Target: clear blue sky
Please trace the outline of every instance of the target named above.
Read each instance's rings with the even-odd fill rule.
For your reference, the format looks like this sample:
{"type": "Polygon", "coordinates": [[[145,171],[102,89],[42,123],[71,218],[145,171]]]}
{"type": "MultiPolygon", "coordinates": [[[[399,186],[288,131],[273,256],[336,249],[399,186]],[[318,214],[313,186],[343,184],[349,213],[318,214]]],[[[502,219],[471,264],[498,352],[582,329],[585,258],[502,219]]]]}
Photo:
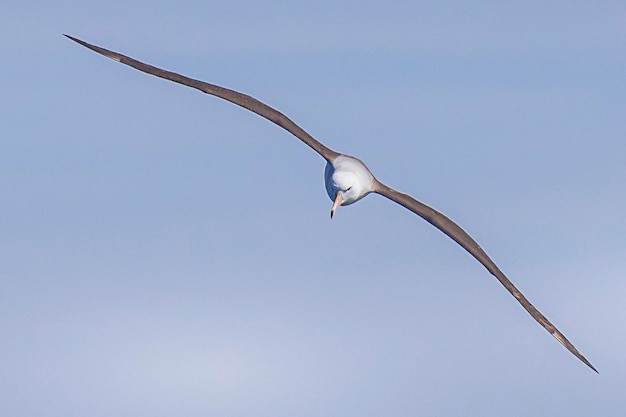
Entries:
{"type": "Polygon", "coordinates": [[[387,2],[186,1],[157,2],[10,2],[0,16],[0,332],[0,414],[4,416],[509,416],[624,416],[626,371],[626,88],[626,7],[623,2],[387,2]],[[158,66],[248,93],[279,109],[332,149],[361,157],[381,180],[439,209],[465,228],[539,309],[561,329],[601,372],[597,376],[561,347],[514,300],[491,275],[457,245],[416,216],[376,195],[329,216],[330,202],[323,189],[323,159],[275,125],[224,101],[136,72],[70,42],[64,32],[158,66]]]}

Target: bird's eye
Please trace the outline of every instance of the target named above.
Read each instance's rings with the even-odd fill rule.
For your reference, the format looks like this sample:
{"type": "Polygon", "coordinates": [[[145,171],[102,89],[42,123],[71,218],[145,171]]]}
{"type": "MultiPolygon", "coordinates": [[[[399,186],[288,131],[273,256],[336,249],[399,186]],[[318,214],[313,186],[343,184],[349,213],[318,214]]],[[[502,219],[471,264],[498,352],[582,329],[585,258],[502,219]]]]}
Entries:
{"type": "Polygon", "coordinates": [[[350,191],[352,187],[351,185],[350,187],[349,187],[344,191],[350,191]]]}

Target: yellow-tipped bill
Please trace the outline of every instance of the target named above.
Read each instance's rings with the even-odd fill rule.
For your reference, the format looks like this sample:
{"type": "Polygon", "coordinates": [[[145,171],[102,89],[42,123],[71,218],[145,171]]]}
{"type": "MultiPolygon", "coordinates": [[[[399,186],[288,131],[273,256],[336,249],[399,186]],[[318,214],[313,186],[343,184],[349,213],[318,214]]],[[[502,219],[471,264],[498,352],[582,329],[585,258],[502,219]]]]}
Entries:
{"type": "Polygon", "coordinates": [[[330,214],[331,220],[333,217],[334,213],[338,207],[342,204],[343,200],[343,199],[339,191],[337,191],[335,195],[335,199],[331,209],[330,214]]]}

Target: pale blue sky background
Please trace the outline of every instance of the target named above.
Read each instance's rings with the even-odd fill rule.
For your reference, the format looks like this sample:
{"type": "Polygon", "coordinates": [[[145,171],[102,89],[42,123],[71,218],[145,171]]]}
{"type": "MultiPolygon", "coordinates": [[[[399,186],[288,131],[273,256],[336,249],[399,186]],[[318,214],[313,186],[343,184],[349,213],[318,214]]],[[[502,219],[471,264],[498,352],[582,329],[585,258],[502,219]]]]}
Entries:
{"type": "Polygon", "coordinates": [[[566,416],[622,416],[626,407],[626,91],[626,7],[623,2],[379,2],[194,1],[20,2],[4,3],[0,17],[0,331],[0,414],[4,416],[566,416]],[[323,183],[323,159],[280,128],[231,104],[131,70],[68,41],[64,32],[159,66],[248,93],[279,109],[333,149],[361,157],[381,180],[442,210],[472,234],[513,281],[601,371],[598,376],[581,364],[530,318],[490,274],[459,247],[419,218],[376,195],[339,211],[332,222],[323,183]]]}

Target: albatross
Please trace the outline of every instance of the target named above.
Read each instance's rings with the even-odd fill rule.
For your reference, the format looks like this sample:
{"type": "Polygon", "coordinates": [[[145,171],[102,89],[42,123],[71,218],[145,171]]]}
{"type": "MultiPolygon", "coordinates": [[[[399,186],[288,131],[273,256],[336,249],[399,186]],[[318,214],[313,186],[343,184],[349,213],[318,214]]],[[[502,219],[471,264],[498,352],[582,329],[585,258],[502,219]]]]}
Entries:
{"type": "Polygon", "coordinates": [[[534,319],[571,353],[590,368],[597,373],[596,369],[554,325],[536,308],[528,300],[505,275],[478,244],[459,226],[443,214],[407,194],[399,192],[379,181],[360,159],[334,151],[322,144],[282,113],[254,98],[236,91],[191,78],[155,67],[121,54],[86,42],[68,35],[63,35],[79,44],[111,59],[146,73],[190,87],[220,98],[251,111],[285,129],[322,156],[326,161],[324,176],[326,191],[333,203],[330,212],[331,219],[339,207],[353,204],[371,193],[379,194],[415,213],[455,241],[487,269],[508,291],[534,319]]]}

